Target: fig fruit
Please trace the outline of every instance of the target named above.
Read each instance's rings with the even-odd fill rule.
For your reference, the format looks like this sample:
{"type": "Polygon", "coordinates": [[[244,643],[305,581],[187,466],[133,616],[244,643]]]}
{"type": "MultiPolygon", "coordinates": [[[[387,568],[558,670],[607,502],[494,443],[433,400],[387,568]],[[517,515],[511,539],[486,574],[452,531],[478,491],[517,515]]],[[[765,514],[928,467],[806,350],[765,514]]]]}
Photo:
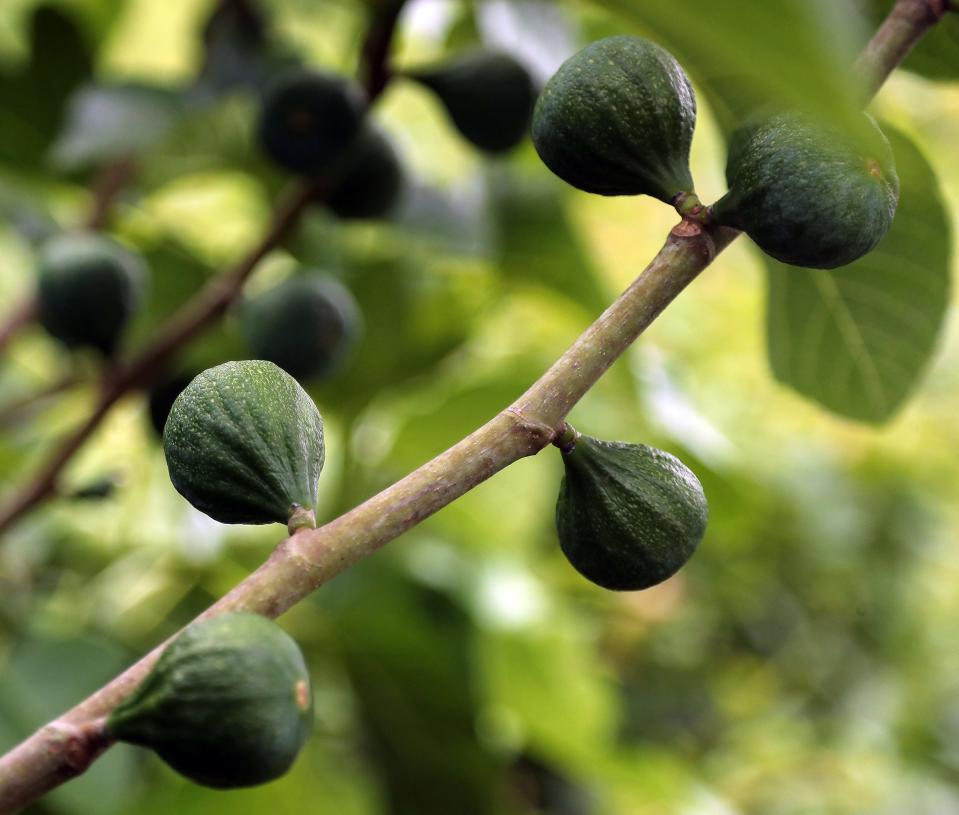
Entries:
{"type": "Polygon", "coordinates": [[[146,266],[141,257],[100,234],[61,234],[46,243],[40,253],[38,275],[39,321],[49,334],[69,347],[93,347],[108,356],[114,352],[123,331],[143,299],[146,280],[146,266]]]}
{"type": "Polygon", "coordinates": [[[174,401],[164,428],[163,444],[170,477],[175,488],[196,508],[222,523],[264,524],[274,522],[287,523],[296,509],[312,510],[316,508],[317,484],[325,454],[322,417],[313,402],[296,380],[269,361],[254,360],[225,363],[200,373],[174,401]]]}
{"type": "Polygon", "coordinates": [[[266,91],[259,116],[258,132],[263,151],[278,165],[295,174],[314,176],[326,173],[347,156],[365,120],[366,103],[359,89],[348,80],[335,74],[314,70],[294,69],[280,75],[266,91]]]}
{"type": "Polygon", "coordinates": [[[561,547],[569,562],[587,579],[607,589],[620,590],[644,589],[662,582],[677,572],[692,556],[704,534],[708,516],[708,507],[700,482],[686,466],[672,455],[645,445],[603,441],[580,434],[571,449],[563,450],[565,473],[556,508],[556,524],[561,547]]]}
{"type": "Polygon", "coordinates": [[[253,613],[227,613],[191,625],[173,640],[135,692],[112,712],[107,721],[107,730],[114,739],[152,749],[177,772],[200,784],[218,789],[251,786],[278,778],[290,768],[311,731],[313,716],[311,684],[304,660],[297,643],[274,622],[253,613]]]}
{"type": "Polygon", "coordinates": [[[351,151],[347,166],[339,176],[332,191],[326,198],[327,206],[339,217],[345,219],[365,219],[380,218],[388,214],[399,198],[403,185],[404,177],[402,167],[393,145],[382,131],[372,125],[365,128],[351,151]]]}
{"type": "Polygon", "coordinates": [[[547,84],[536,106],[532,130],[533,143],[544,163],[555,174],[580,190],[605,195],[649,195],[671,204],[678,194],[694,192],[689,166],[689,154],[696,118],[695,96],[684,70],[665,49],[640,37],[623,35],[596,41],[566,61],[547,84]]]}
{"type": "Polygon", "coordinates": [[[445,107],[452,122],[462,135],[479,149],[491,153],[502,153],[516,147],[528,134],[536,97],[536,87],[527,69],[513,57],[503,52],[480,49],[459,56],[439,66],[411,71],[407,75],[433,91],[445,107]]]}
{"type": "Polygon", "coordinates": [[[898,202],[899,183],[890,145],[874,120],[866,114],[858,114],[850,127],[822,123],[796,112],[782,112],[760,121],[741,126],[731,137],[726,172],[729,191],[711,209],[716,222],[742,230],[765,252],[783,263],[811,268],[830,269],[849,264],[875,247],[891,226],[898,202]]]}
{"type": "Polygon", "coordinates": [[[317,272],[307,272],[288,279],[243,305],[241,312],[241,329],[254,356],[272,362],[297,379],[317,378],[333,373],[349,354],[362,332],[362,320],[359,309],[351,293],[335,277],[317,272]]]}

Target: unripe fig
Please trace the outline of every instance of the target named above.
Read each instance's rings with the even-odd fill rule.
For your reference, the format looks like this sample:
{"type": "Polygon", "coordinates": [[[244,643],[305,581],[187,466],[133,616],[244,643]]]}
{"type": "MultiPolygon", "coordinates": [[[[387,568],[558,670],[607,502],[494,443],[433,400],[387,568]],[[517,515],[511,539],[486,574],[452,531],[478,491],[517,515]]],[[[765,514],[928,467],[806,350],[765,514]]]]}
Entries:
{"type": "Polygon", "coordinates": [[[311,176],[324,174],[345,157],[360,131],[365,115],[366,103],[359,89],[343,77],[326,72],[295,69],[282,74],[266,91],[259,118],[258,131],[261,144],[267,155],[280,166],[294,173],[311,176]]]}
{"type": "Polygon", "coordinates": [[[312,694],[306,665],[297,644],[276,623],[253,613],[228,613],[190,625],[165,649],[154,667],[129,699],[118,706],[107,719],[107,730],[114,739],[152,749],[176,771],[199,784],[216,788],[247,787],[279,778],[289,769],[310,733],[313,719],[312,694]]]}
{"type": "Polygon", "coordinates": [[[193,379],[194,375],[177,374],[156,383],[150,387],[147,396],[147,405],[150,422],[158,437],[162,438],[165,424],[173,404],[178,396],[190,383],[193,379]]]}
{"type": "Polygon", "coordinates": [[[140,256],[97,234],[62,234],[47,242],[41,250],[38,273],[39,320],[48,333],[69,347],[92,347],[107,355],[112,354],[124,329],[142,300],[146,279],[146,267],[140,256]]]}
{"type": "Polygon", "coordinates": [[[565,62],[547,84],[537,103],[532,130],[533,142],[542,160],[557,176],[583,191],[605,195],[650,195],[670,204],[680,192],[694,192],[689,167],[689,154],[696,118],[695,95],[683,69],[665,49],[640,37],[623,35],[596,41],[565,62]]]}
{"type": "Polygon", "coordinates": [[[345,219],[367,219],[380,218],[388,214],[399,198],[404,179],[402,167],[391,141],[379,128],[369,125],[363,129],[352,149],[345,168],[339,176],[333,189],[326,199],[326,204],[339,217],[345,219]]]}
{"type": "Polygon", "coordinates": [[[726,172],[729,192],[712,207],[713,218],[719,223],[743,230],[764,252],[784,263],[811,268],[831,269],[850,263],[873,249],[889,229],[897,207],[899,184],[890,145],[874,120],[866,114],[858,114],[853,126],[841,129],[794,112],[783,112],[736,130],[730,141],[726,172]]]}
{"type": "Polygon", "coordinates": [[[295,509],[314,510],[317,498],[317,484],[325,456],[322,418],[313,402],[296,380],[269,361],[254,360],[225,363],[200,373],[175,400],[164,429],[164,449],[170,477],[175,488],[196,508],[222,523],[288,523],[295,509]]]}
{"type": "Polygon", "coordinates": [[[674,456],[649,446],[605,441],[579,434],[573,447],[563,453],[566,474],[561,487],[556,509],[556,524],[562,550],[574,568],[591,581],[607,589],[620,590],[644,589],[662,582],[674,574],[689,560],[703,537],[708,517],[707,502],[697,477],[674,456]]]}
{"type": "Polygon", "coordinates": [[[407,72],[409,76],[432,90],[444,105],[453,123],[463,136],[478,148],[491,153],[505,152],[517,146],[527,135],[536,98],[536,89],[531,76],[525,67],[509,54],[487,50],[478,50],[456,57],[451,61],[435,67],[407,72]]]}
{"type": "Polygon", "coordinates": [[[241,312],[242,333],[255,356],[275,363],[296,379],[308,379],[333,373],[353,348],[362,330],[362,321],[358,307],[351,293],[334,277],[317,272],[307,272],[288,279],[243,305],[241,312]]]}

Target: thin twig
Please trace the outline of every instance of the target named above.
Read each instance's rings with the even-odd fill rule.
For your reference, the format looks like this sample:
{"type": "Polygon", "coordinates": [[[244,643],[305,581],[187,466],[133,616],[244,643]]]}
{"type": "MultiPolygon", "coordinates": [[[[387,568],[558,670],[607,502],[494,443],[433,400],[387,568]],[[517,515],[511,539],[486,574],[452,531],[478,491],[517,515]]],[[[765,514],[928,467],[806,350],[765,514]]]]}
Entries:
{"type": "Polygon", "coordinates": [[[93,199],[91,208],[86,220],[86,228],[92,231],[99,231],[105,229],[109,221],[113,206],[118,196],[129,184],[136,174],[137,168],[135,160],[131,157],[123,157],[104,165],[98,172],[94,181],[92,192],[93,199]]]}

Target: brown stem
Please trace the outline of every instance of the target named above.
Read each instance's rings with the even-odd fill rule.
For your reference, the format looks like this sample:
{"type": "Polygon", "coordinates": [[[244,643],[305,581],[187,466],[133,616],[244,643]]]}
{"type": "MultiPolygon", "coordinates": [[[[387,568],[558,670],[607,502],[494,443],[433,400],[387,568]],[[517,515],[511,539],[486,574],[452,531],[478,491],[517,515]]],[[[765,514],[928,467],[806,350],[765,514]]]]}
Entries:
{"type": "Polygon", "coordinates": [[[361,55],[361,79],[371,102],[384,91],[392,76],[389,64],[389,57],[400,16],[407,0],[383,0],[381,7],[374,11],[361,55]]]}
{"type": "Polygon", "coordinates": [[[912,48],[928,30],[941,20],[949,10],[950,3],[945,0],[898,0],[855,63],[854,69],[861,81],[866,100],[871,99],[912,48]]]}
{"type": "Polygon", "coordinates": [[[113,205],[121,192],[131,181],[137,172],[136,163],[132,157],[125,157],[113,161],[105,165],[99,170],[95,179],[92,191],[93,196],[92,205],[85,223],[87,230],[96,231],[105,229],[108,223],[113,205]]]}
{"type": "Polygon", "coordinates": [[[0,325],[0,354],[17,335],[20,331],[28,325],[36,318],[38,311],[38,305],[35,297],[31,296],[19,303],[0,325]]]}

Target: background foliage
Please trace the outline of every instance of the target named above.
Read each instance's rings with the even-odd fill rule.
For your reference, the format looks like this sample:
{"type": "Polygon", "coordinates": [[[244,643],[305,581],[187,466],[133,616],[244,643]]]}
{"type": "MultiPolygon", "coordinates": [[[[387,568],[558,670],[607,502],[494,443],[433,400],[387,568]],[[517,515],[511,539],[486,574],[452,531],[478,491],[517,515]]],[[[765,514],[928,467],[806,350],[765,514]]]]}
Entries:
{"type": "MultiPolygon", "coordinates": [[[[551,518],[562,467],[551,452],[513,466],[291,611],[282,622],[308,652],[316,685],[317,731],[291,775],[263,788],[221,794],[191,786],[147,754],[122,746],[34,808],[44,813],[204,812],[431,813],[690,814],[941,813],[959,809],[959,672],[952,632],[957,613],[959,334],[949,315],[950,230],[959,225],[959,52],[959,15],[953,15],[897,76],[882,90],[874,111],[894,127],[904,193],[897,226],[877,252],[844,271],[812,275],[767,264],[741,239],[681,297],[573,413],[572,423],[595,436],[653,443],[680,455],[700,475],[711,504],[711,525],[699,554],[678,577],[647,593],[611,594],[586,584],[561,559],[551,518]]],[[[329,425],[320,517],[327,520],[396,479],[477,426],[520,393],[652,256],[675,217],[657,201],[596,198],[571,192],[547,173],[528,144],[504,159],[484,159],[462,142],[426,91],[398,78],[376,110],[406,162],[411,186],[391,223],[338,225],[317,208],[294,239],[267,259],[247,286],[250,294],[281,281],[298,261],[332,271],[354,291],[364,314],[365,338],[338,376],[310,387],[329,425]]],[[[149,305],[128,339],[131,346],[263,232],[282,177],[259,158],[249,139],[255,84],[265,63],[293,59],[353,72],[367,9],[357,0],[271,2],[271,49],[233,34],[201,41],[210,1],[15,1],[0,7],[0,302],[11,308],[32,290],[35,243],[56,227],[82,221],[98,166],[133,153],[139,172],[114,213],[113,232],[145,253],[154,271],[149,305]]],[[[120,485],[103,501],[56,499],[9,534],[0,552],[0,744],[7,747],[96,687],[241,579],[281,537],[279,528],[224,528],[193,511],[172,489],[142,393],[126,398],[67,471],[75,489],[108,476],[120,485]]],[[[845,68],[870,31],[879,2],[550,3],[534,0],[420,1],[404,17],[396,61],[418,65],[482,41],[511,49],[543,79],[583,41],[614,32],[643,32],[675,51],[701,92],[692,169],[704,201],[723,194],[723,133],[745,107],[773,97],[826,107],[846,101],[845,68]]],[[[82,385],[11,419],[0,430],[0,489],[10,492],[29,474],[51,442],[85,415],[92,389],[82,385]]],[[[1,407],[58,381],[71,369],[92,375],[95,359],[65,354],[36,327],[12,344],[0,366],[1,407]]],[[[234,315],[180,358],[185,372],[246,354],[234,315]]]]}

